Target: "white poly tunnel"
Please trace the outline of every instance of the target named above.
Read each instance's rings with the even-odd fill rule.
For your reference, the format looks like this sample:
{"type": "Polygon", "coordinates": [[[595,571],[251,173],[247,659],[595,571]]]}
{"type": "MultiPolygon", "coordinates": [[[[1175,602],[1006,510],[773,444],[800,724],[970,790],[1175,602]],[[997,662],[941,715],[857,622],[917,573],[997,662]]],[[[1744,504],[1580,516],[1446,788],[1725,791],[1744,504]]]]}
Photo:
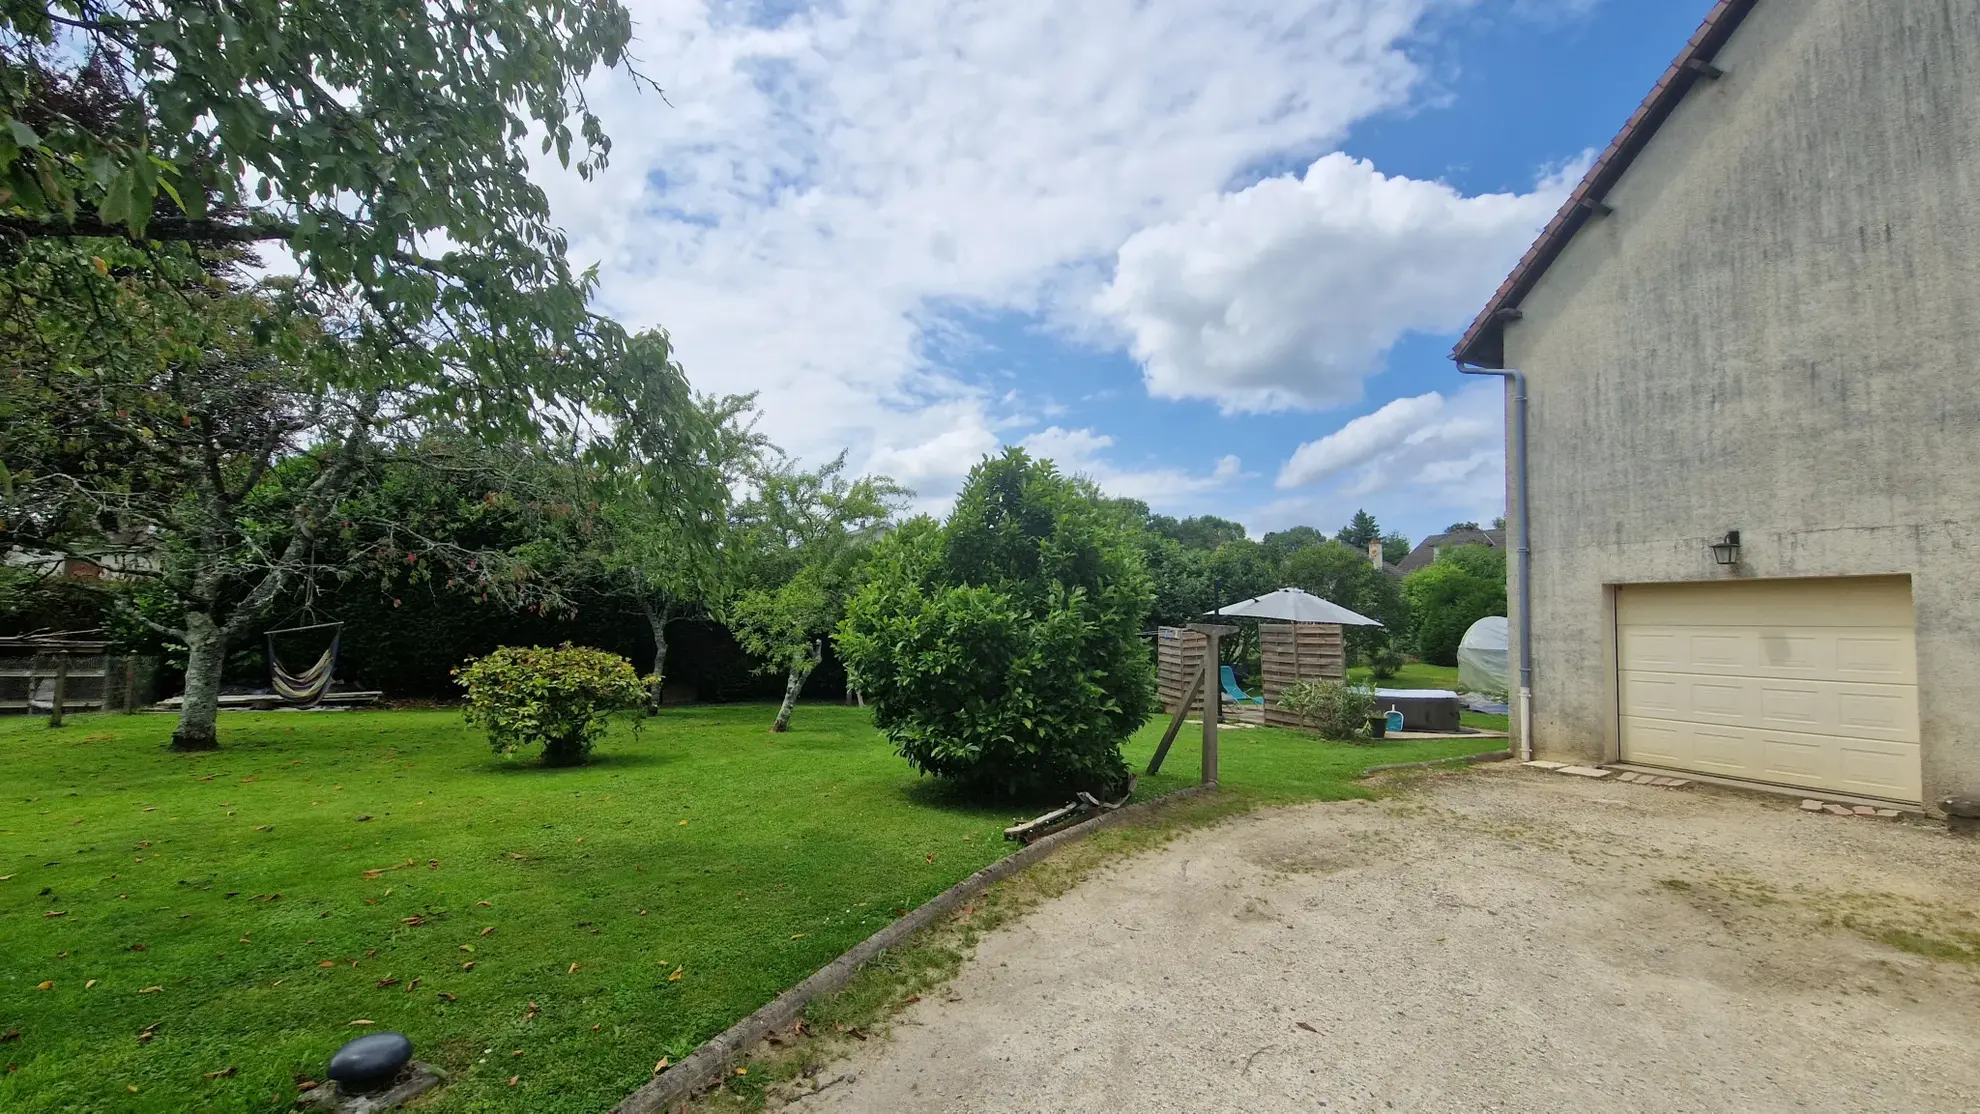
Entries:
{"type": "Polygon", "coordinates": [[[1457,653],[1460,685],[1463,690],[1503,698],[1509,693],[1508,619],[1503,616],[1489,616],[1476,621],[1463,636],[1457,653]]]}

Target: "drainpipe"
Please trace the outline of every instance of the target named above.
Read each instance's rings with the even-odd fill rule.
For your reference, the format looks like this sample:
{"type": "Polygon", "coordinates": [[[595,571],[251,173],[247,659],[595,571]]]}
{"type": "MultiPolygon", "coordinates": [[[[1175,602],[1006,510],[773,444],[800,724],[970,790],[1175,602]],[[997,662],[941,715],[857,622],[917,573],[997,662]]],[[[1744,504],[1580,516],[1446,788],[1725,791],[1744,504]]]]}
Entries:
{"type": "Polygon", "coordinates": [[[1460,359],[1455,361],[1460,372],[1465,374],[1497,376],[1506,379],[1513,388],[1513,408],[1508,439],[1513,456],[1515,483],[1515,512],[1517,521],[1516,566],[1518,605],[1517,623],[1520,643],[1520,674],[1518,691],[1521,761],[1530,761],[1533,757],[1532,729],[1531,572],[1527,450],[1527,382],[1522,372],[1512,369],[1492,369],[1467,364],[1460,359]]]}

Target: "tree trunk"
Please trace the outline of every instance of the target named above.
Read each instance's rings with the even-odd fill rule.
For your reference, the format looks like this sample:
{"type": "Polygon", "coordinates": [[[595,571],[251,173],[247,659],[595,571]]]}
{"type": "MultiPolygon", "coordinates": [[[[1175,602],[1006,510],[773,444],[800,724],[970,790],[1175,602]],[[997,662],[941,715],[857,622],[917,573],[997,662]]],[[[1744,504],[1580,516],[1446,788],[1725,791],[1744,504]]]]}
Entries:
{"type": "Polygon", "coordinates": [[[216,724],[220,683],[224,666],[226,639],[223,631],[204,612],[188,611],[186,615],[186,630],[188,653],[184,695],[178,726],[172,737],[171,748],[180,751],[200,751],[218,749],[216,724]]]}
{"type": "Polygon", "coordinates": [[[663,606],[657,608],[649,601],[642,599],[642,608],[649,622],[655,645],[653,664],[648,685],[647,706],[648,713],[657,713],[661,707],[664,672],[668,650],[666,630],[670,617],[670,608],[663,606]]]}
{"type": "Polygon", "coordinates": [[[822,658],[822,643],[814,643],[808,656],[792,665],[788,673],[786,689],[782,704],[773,726],[773,732],[786,732],[796,700],[807,678],[822,658]]]}

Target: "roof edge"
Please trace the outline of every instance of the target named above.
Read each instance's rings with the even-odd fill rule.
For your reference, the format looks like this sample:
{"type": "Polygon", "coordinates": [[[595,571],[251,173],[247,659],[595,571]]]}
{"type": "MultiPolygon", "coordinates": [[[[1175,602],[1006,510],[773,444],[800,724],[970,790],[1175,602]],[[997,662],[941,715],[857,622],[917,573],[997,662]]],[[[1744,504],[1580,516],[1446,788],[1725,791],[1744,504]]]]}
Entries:
{"type": "Polygon", "coordinates": [[[1517,316],[1519,305],[1580,229],[1596,213],[1603,210],[1602,201],[1696,82],[1717,74],[1700,65],[1712,61],[1758,0],[1718,0],[1687,44],[1586,174],[1460,339],[1450,354],[1455,361],[1496,369],[1504,367],[1503,327],[1517,316]]]}

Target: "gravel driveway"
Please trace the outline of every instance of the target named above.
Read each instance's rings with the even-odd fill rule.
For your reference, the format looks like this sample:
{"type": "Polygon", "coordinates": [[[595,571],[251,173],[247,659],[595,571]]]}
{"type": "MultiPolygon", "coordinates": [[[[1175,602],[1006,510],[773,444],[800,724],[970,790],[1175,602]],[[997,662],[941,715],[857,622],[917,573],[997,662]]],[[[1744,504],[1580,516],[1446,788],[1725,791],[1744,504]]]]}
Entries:
{"type": "Polygon", "coordinates": [[[796,1112],[1106,1112],[1481,1110],[1556,1111],[1980,1111],[1980,846],[1924,824],[1801,813],[1794,803],[1703,789],[1663,790],[1499,767],[1437,777],[1389,801],[1318,805],[1255,814],[1187,837],[1093,879],[985,939],[960,977],[900,1015],[890,1034],[816,1077],[825,1087],[790,1104],[796,1112]]]}

